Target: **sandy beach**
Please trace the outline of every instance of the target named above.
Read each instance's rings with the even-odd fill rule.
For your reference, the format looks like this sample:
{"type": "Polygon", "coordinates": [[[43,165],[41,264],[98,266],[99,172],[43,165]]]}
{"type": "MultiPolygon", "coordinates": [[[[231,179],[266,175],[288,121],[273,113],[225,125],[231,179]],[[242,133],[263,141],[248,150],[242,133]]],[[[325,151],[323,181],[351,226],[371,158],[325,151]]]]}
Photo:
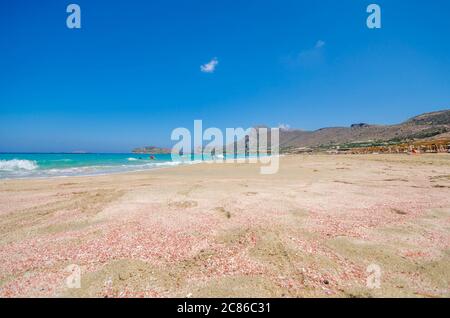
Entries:
{"type": "Polygon", "coordinates": [[[75,177],[0,181],[0,297],[37,296],[78,297],[268,297],[450,297],[450,155],[298,155],[281,157],[279,174],[260,176],[258,164],[199,164],[149,171],[89,177],[75,177]],[[74,268],[81,272],[81,288],[69,288],[66,281],[74,268]],[[379,288],[372,288],[366,283],[374,266],[380,269],[379,288]]]}

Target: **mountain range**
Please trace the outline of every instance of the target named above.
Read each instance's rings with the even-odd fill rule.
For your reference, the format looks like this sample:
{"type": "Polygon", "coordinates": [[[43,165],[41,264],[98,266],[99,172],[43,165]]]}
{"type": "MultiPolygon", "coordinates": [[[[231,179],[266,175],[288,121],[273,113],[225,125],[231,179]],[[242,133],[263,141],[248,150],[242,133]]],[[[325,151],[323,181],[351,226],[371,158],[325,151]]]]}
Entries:
{"type": "Polygon", "coordinates": [[[426,113],[416,116],[398,124],[392,125],[378,125],[363,123],[354,124],[349,127],[334,127],[324,128],[313,131],[307,131],[292,129],[282,129],[280,132],[280,150],[286,152],[299,148],[305,147],[312,148],[328,148],[336,146],[343,146],[352,147],[383,144],[393,144],[415,140],[428,139],[439,139],[443,138],[450,139],[450,110],[443,110],[434,112],[426,113]]]}
{"type": "MultiPolygon", "coordinates": [[[[393,145],[420,140],[429,140],[442,139],[450,141],[450,109],[426,113],[413,117],[401,123],[392,125],[380,125],[364,123],[357,123],[353,124],[349,127],[333,127],[323,128],[313,131],[307,131],[296,129],[280,129],[279,139],[280,151],[285,153],[294,152],[304,149],[317,150],[324,150],[332,148],[350,148],[393,145]]],[[[150,146],[133,149],[133,153],[145,154],[166,154],[171,153],[171,149],[150,146]]],[[[225,146],[223,151],[227,152],[225,148],[233,149],[232,143],[230,148],[225,146]]],[[[270,132],[268,138],[270,146],[270,132]]],[[[265,126],[256,126],[256,128],[265,126]]]]}

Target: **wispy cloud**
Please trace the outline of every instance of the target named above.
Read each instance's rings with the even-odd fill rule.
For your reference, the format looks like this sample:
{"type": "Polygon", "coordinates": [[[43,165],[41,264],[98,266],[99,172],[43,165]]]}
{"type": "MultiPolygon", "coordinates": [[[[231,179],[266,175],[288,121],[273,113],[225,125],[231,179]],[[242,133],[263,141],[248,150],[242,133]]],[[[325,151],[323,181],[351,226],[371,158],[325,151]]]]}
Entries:
{"type": "Polygon", "coordinates": [[[217,58],[214,58],[209,62],[200,66],[200,68],[201,72],[208,73],[214,73],[215,69],[218,64],[219,63],[217,58]]]}
{"type": "Polygon", "coordinates": [[[316,43],[315,48],[318,49],[319,49],[325,46],[326,42],[325,44],[325,41],[321,40],[318,40],[316,43]]]}
{"type": "Polygon", "coordinates": [[[288,67],[293,67],[302,66],[306,67],[316,65],[322,63],[324,58],[323,54],[323,50],[326,44],[326,42],[322,40],[318,40],[313,47],[308,48],[301,51],[298,54],[289,56],[284,59],[285,63],[288,67]]]}

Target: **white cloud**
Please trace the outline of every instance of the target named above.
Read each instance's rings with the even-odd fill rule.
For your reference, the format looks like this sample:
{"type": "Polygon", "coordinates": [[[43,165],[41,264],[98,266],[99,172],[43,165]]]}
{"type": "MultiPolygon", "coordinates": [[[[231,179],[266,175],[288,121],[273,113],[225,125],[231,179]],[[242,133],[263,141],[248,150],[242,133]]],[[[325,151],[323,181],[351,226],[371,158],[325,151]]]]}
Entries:
{"type": "Polygon", "coordinates": [[[315,48],[318,49],[324,47],[326,43],[322,40],[318,40],[316,43],[315,48]]]}
{"type": "Polygon", "coordinates": [[[280,130],[284,130],[287,131],[291,129],[289,128],[291,128],[289,124],[279,124],[278,127],[280,130]]]}
{"type": "Polygon", "coordinates": [[[218,64],[219,63],[217,58],[214,58],[209,62],[200,66],[201,72],[208,73],[212,73],[215,71],[216,67],[218,64]]]}

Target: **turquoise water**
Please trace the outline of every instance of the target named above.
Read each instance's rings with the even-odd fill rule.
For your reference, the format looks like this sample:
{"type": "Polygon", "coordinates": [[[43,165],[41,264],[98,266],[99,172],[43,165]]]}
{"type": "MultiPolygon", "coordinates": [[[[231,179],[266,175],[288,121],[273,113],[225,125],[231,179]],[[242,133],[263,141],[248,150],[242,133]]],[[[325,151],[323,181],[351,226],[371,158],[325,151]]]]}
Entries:
{"type": "Polygon", "coordinates": [[[180,162],[173,162],[170,154],[164,154],[154,155],[154,159],[150,159],[150,155],[137,154],[51,154],[0,153],[0,179],[11,178],[53,177],[62,176],[93,175],[152,169],[160,167],[177,165],[182,164],[190,164],[198,162],[198,158],[191,158],[191,160],[180,162]]]}
{"type": "Polygon", "coordinates": [[[78,154],[65,154],[61,153],[57,154],[19,153],[0,153],[0,179],[19,178],[52,177],[94,175],[124,172],[145,170],[184,164],[193,164],[201,162],[203,160],[211,160],[211,158],[203,157],[200,155],[191,156],[187,159],[180,161],[173,161],[170,154],[157,154],[152,158],[146,154],[108,154],[100,153],[78,154]]]}

